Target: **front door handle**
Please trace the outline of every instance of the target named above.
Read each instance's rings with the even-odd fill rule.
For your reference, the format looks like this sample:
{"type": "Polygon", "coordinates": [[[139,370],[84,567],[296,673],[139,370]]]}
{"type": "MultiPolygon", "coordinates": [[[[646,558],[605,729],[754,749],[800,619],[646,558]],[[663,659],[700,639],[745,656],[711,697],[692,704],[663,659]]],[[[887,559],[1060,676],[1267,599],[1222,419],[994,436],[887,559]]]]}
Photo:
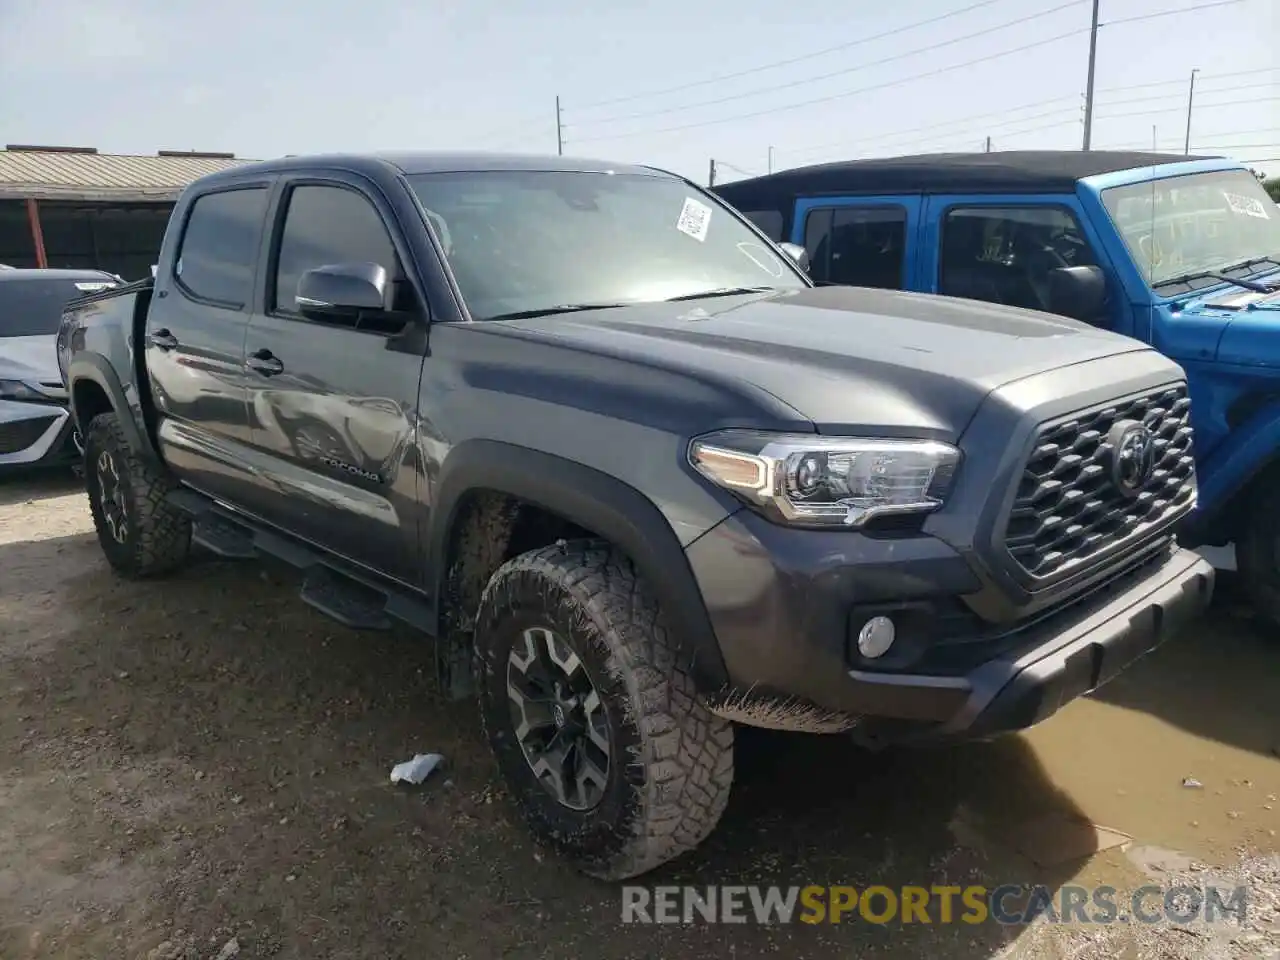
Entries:
{"type": "Polygon", "coordinates": [[[172,350],[179,346],[179,340],[166,328],[162,328],[153,332],[150,336],[149,341],[151,345],[163,351],[172,350]]]}
{"type": "Polygon", "coordinates": [[[269,349],[263,348],[248,355],[246,362],[247,367],[264,376],[273,376],[282,372],[284,368],[282,361],[273,354],[269,349]]]}

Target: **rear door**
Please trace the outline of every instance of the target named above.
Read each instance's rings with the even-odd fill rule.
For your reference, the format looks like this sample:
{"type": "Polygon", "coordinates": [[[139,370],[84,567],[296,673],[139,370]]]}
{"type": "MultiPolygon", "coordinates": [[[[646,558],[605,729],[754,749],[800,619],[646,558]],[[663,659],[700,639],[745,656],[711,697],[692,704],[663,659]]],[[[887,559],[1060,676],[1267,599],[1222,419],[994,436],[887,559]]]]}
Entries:
{"type": "Polygon", "coordinates": [[[149,378],[159,418],[159,440],[165,460],[191,484],[213,496],[239,502],[251,487],[252,469],[245,455],[251,440],[246,403],[244,344],[266,216],[270,183],[263,181],[221,186],[201,194],[182,210],[176,236],[164,242],[175,246],[161,257],[167,268],[158,273],[147,319],[145,351],[149,378]]]}
{"type": "Polygon", "coordinates": [[[810,276],[816,283],[912,290],[915,282],[921,203],[919,195],[844,198],[802,198],[797,201],[792,226],[791,241],[805,247],[810,259],[810,276]]]}
{"type": "Polygon", "coordinates": [[[427,312],[403,270],[410,257],[388,202],[374,185],[357,176],[338,172],[322,175],[309,172],[284,179],[274,209],[261,312],[253,315],[246,342],[253,441],[261,479],[252,507],[261,517],[376,572],[412,583],[418,576],[414,442],[418,391],[426,344],[427,312]],[[303,317],[295,302],[298,280],[305,271],[322,266],[355,262],[381,264],[393,280],[394,312],[350,319],[303,317]]]}

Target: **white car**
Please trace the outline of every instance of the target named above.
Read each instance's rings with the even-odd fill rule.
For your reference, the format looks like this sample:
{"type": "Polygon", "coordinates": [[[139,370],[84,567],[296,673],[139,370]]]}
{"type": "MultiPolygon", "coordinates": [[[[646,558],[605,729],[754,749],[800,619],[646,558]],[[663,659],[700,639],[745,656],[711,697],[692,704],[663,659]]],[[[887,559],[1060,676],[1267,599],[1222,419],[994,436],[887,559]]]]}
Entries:
{"type": "Polygon", "coordinates": [[[82,452],[68,411],[68,398],[57,363],[56,339],[63,306],[72,299],[124,282],[118,277],[98,270],[24,269],[12,268],[0,271],[0,473],[19,467],[78,463],[82,452]]]}

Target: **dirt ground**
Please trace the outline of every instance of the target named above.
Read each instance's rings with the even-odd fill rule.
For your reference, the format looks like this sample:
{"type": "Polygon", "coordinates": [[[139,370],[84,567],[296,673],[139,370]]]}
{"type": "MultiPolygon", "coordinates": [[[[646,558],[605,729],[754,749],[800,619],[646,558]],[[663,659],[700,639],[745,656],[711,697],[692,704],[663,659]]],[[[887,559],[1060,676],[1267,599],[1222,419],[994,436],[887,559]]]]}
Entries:
{"type": "Polygon", "coordinates": [[[1134,852],[1154,845],[1257,887],[1249,928],[1217,938],[1188,928],[1164,933],[1090,930],[1056,938],[998,925],[623,926],[618,887],[584,879],[534,847],[498,788],[470,705],[444,703],[434,688],[429,645],[412,635],[348,632],[300,603],[292,577],[257,565],[202,561],[175,578],[141,587],[113,577],[99,553],[83,495],[72,480],[44,476],[0,482],[0,958],[471,958],[634,958],[1098,956],[1263,956],[1280,946],[1280,871],[1267,856],[1280,851],[1280,650],[1235,613],[1229,591],[1204,621],[1099,692],[1025,735],[952,749],[866,755],[839,739],[743,733],[734,796],[720,828],[700,850],[644,879],[652,884],[1134,883],[1174,867],[1144,865],[1134,852]],[[1134,843],[1082,858],[1052,852],[1079,817],[1129,835],[1134,843]],[[417,789],[390,785],[390,766],[421,751],[444,753],[448,767],[417,789]]]}

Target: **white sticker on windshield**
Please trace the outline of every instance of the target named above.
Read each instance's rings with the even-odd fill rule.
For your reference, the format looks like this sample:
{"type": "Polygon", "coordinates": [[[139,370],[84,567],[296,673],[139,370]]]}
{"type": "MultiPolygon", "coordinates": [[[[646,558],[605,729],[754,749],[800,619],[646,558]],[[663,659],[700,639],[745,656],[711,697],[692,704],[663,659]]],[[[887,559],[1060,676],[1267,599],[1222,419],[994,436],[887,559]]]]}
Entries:
{"type": "Polygon", "coordinates": [[[1262,202],[1255,198],[1223,191],[1223,195],[1231,209],[1235,213],[1268,220],[1269,216],[1262,202]]]}
{"type": "Polygon", "coordinates": [[[711,207],[692,198],[686,198],[676,225],[677,229],[701,242],[705,241],[708,231],[712,211],[711,207]]]}
{"type": "Polygon", "coordinates": [[[116,283],[104,281],[102,282],[75,282],[76,289],[81,292],[95,292],[115,287],[116,283]]]}

